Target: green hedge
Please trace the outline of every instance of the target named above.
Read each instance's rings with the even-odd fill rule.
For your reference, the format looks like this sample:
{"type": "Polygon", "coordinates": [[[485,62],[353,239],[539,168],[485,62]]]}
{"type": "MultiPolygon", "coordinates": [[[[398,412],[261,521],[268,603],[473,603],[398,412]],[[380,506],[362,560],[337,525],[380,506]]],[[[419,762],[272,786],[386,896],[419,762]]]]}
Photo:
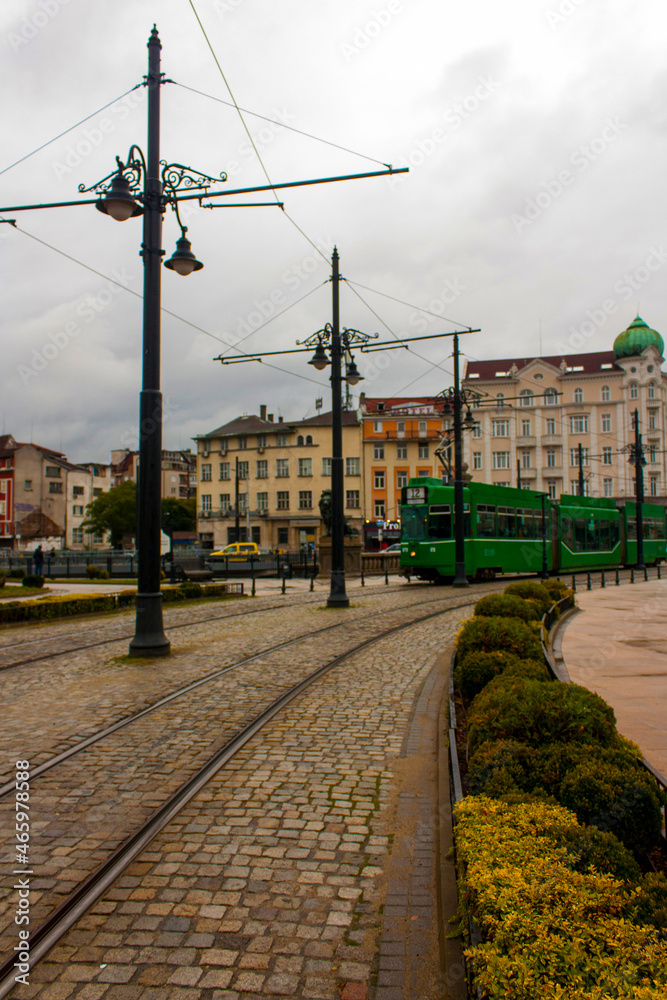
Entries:
{"type": "Polygon", "coordinates": [[[521,597],[510,594],[499,594],[495,593],[486,595],[476,603],[474,611],[475,616],[494,617],[510,617],[520,619],[524,621],[539,620],[540,616],[534,603],[530,603],[521,597]]]}
{"type": "Polygon", "coordinates": [[[543,654],[539,636],[528,623],[512,618],[475,616],[464,623],[457,640],[457,658],[465,659],[472,652],[497,652],[501,650],[513,654],[520,659],[533,659],[542,660],[543,654]]]}
{"type": "Polygon", "coordinates": [[[538,583],[534,581],[518,581],[508,585],[504,591],[504,595],[514,595],[533,602],[540,608],[540,617],[545,613],[554,602],[552,596],[542,583],[538,583]]]}
{"type": "Polygon", "coordinates": [[[524,659],[506,651],[500,650],[496,652],[471,652],[463,659],[456,662],[454,672],[454,682],[457,689],[461,691],[466,701],[470,701],[495,677],[501,674],[506,675],[510,674],[524,676],[546,681],[550,680],[550,675],[546,665],[538,660],[524,659]]]}
{"type": "Polygon", "coordinates": [[[591,869],[579,871],[572,862],[577,853],[562,832],[576,824],[572,813],[560,806],[537,802],[512,805],[482,796],[469,796],[455,807],[455,832],[463,906],[479,925],[483,941],[465,952],[484,996],[490,1000],[533,1000],[540,996],[554,1000],[600,1000],[607,997],[630,997],[636,1000],[663,1000],[667,993],[667,941],[644,917],[658,912],[667,881],[653,877],[637,886],[591,869]]]}

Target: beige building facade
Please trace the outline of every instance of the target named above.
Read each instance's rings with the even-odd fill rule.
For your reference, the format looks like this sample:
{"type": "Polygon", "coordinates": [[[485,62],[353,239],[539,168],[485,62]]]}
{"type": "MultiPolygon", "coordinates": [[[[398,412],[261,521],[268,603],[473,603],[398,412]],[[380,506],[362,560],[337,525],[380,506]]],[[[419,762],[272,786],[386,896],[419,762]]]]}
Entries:
{"type": "MultiPolygon", "coordinates": [[[[261,406],[259,415],[241,416],[207,434],[197,436],[197,531],[202,549],[218,550],[236,539],[237,511],[240,540],[254,541],[263,549],[297,551],[317,544],[322,530],[319,503],[323,491],[331,489],[331,413],[324,413],[305,420],[288,422],[277,420],[261,406]]],[[[356,411],[344,410],[342,415],[345,515],[350,526],[361,532],[364,507],[360,419],[356,411]]]]}
{"type": "Polygon", "coordinates": [[[581,478],[585,496],[624,498],[634,496],[634,465],[629,463],[629,451],[634,439],[634,414],[636,410],[646,463],[644,473],[646,500],[666,497],[665,438],[665,405],[667,377],[662,371],[664,345],[661,336],[638,316],[628,329],[619,334],[611,351],[561,356],[468,362],[461,388],[481,394],[471,408],[477,427],[464,435],[464,456],[472,479],[497,485],[518,486],[547,493],[554,499],[563,494],[578,494],[581,478]]]}

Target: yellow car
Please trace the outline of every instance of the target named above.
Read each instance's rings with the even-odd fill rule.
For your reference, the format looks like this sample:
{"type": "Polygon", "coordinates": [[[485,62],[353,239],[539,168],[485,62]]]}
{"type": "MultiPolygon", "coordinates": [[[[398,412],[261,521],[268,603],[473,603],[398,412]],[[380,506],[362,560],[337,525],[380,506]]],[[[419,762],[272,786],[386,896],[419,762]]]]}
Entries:
{"type": "Polygon", "coordinates": [[[259,555],[259,546],[255,543],[230,543],[222,549],[210,553],[209,557],[227,557],[232,561],[243,561],[247,560],[252,556],[259,555]]]}

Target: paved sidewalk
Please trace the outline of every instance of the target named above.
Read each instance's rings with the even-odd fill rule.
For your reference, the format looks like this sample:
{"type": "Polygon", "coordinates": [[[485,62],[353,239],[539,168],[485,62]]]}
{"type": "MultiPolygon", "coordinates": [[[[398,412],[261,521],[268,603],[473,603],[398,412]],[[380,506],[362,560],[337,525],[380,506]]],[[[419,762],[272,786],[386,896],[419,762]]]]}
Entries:
{"type": "Polygon", "coordinates": [[[620,732],[640,746],[646,758],[663,776],[667,776],[667,581],[652,581],[577,593],[577,602],[581,611],[568,621],[561,636],[562,653],[570,680],[596,692],[614,708],[620,732]]]}

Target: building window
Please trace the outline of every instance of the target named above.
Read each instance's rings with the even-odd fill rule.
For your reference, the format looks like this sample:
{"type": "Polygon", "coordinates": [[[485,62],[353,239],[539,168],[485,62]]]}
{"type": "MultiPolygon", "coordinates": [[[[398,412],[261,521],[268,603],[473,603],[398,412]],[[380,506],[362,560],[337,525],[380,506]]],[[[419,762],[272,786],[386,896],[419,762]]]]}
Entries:
{"type": "Polygon", "coordinates": [[[417,471],[417,476],[420,477],[429,477],[430,475],[430,470],[428,469],[421,469],[417,471]]]}
{"type": "Polygon", "coordinates": [[[84,507],[81,505],[73,505],[72,512],[73,516],[83,516],[84,512],[84,507]]]}
{"type": "Polygon", "coordinates": [[[267,445],[267,438],[265,434],[257,434],[257,448],[265,448],[267,445]]]}
{"type": "Polygon", "coordinates": [[[556,435],[556,422],[555,418],[547,418],[546,423],[546,431],[547,435],[556,435]]]}
{"type": "Polygon", "coordinates": [[[385,489],[385,474],[384,470],[374,471],[374,489],[385,489]]]}
{"type": "Polygon", "coordinates": [[[289,491],[277,491],[277,510],[289,510],[289,491]]]}
{"type": "Polygon", "coordinates": [[[492,467],[494,470],[501,469],[510,469],[510,452],[506,451],[492,452],[492,467]]]}
{"type": "Polygon", "coordinates": [[[276,459],[276,478],[284,478],[289,477],[289,459],[276,459]]]}
{"type": "Polygon", "coordinates": [[[546,460],[547,467],[553,468],[557,466],[557,452],[555,448],[548,448],[546,451],[546,460]]]}
{"type": "MultiPolygon", "coordinates": [[[[570,448],[570,466],[579,466],[579,448],[570,448]]],[[[589,465],[589,450],[587,447],[581,449],[582,459],[582,464],[585,466],[589,465]]]]}
{"type": "Polygon", "coordinates": [[[649,492],[650,496],[654,497],[658,496],[659,490],[658,488],[659,478],[657,475],[650,475],[649,478],[649,492]]]}
{"type": "Polygon", "coordinates": [[[496,400],[499,406],[504,406],[505,404],[505,395],[502,393],[497,393],[496,396],[496,400]]]}
{"type": "Polygon", "coordinates": [[[577,434],[588,433],[588,415],[578,415],[576,416],[570,416],[569,420],[570,426],[570,434],[577,434]]]}
{"type": "Polygon", "coordinates": [[[201,503],[202,511],[210,512],[212,508],[212,495],[201,495],[201,503]]]}
{"type": "Polygon", "coordinates": [[[652,464],[658,461],[658,446],[655,442],[648,445],[648,450],[649,460],[652,464]]]}
{"type": "Polygon", "coordinates": [[[260,492],[256,494],[257,500],[257,509],[260,511],[264,511],[268,510],[268,492],[260,492]]]}
{"type": "Polygon", "coordinates": [[[528,407],[533,405],[534,401],[534,395],[531,389],[525,389],[520,391],[520,395],[519,404],[523,407],[528,407]]]}
{"type": "Polygon", "coordinates": [[[405,437],[405,421],[397,421],[397,437],[405,437]]]}
{"type": "Polygon", "coordinates": [[[377,519],[385,519],[385,505],[384,501],[380,501],[376,500],[374,503],[374,517],[377,519]]]}
{"type": "Polygon", "coordinates": [[[550,480],[547,483],[547,490],[549,499],[555,500],[557,497],[556,489],[557,491],[557,485],[556,481],[550,480]]]}
{"type": "Polygon", "coordinates": [[[482,452],[473,452],[473,469],[478,470],[482,468],[482,452]]]}
{"type": "Polygon", "coordinates": [[[211,481],[212,477],[212,467],[210,463],[206,463],[201,465],[201,481],[206,482],[211,481]]]}
{"type": "Polygon", "coordinates": [[[603,433],[610,433],[612,428],[611,419],[611,414],[602,414],[601,421],[601,428],[603,433]]]}
{"type": "Polygon", "coordinates": [[[247,497],[247,493],[239,493],[238,498],[239,512],[244,512],[247,510],[248,502],[247,497]]]}
{"type": "Polygon", "coordinates": [[[299,491],[299,496],[298,505],[300,510],[308,509],[312,509],[313,504],[312,497],[312,491],[299,491]]]}
{"type": "Polygon", "coordinates": [[[299,435],[298,434],[296,444],[297,442],[297,446],[303,446],[304,444],[304,439],[303,435],[299,435]]]}
{"type": "Polygon", "coordinates": [[[231,505],[230,500],[230,494],[219,494],[219,503],[220,511],[224,513],[230,510],[231,505]]]}
{"type": "Polygon", "coordinates": [[[230,480],[230,462],[219,462],[219,480],[230,480]]]}
{"type": "Polygon", "coordinates": [[[345,507],[352,509],[360,509],[360,491],[356,490],[347,490],[345,496],[345,507]]]}
{"type": "Polygon", "coordinates": [[[418,444],[418,459],[425,459],[429,458],[429,444],[418,444]]]}
{"type": "Polygon", "coordinates": [[[256,478],[268,478],[268,460],[257,460],[256,465],[256,478]]]}
{"type": "Polygon", "coordinates": [[[373,431],[376,433],[381,433],[382,431],[382,421],[380,420],[374,420],[373,425],[373,431]]]}
{"type": "Polygon", "coordinates": [[[613,450],[611,446],[602,446],[602,464],[607,465],[613,465],[613,450]]]}
{"type": "Polygon", "coordinates": [[[583,388],[575,388],[574,393],[574,403],[582,403],[584,400],[583,388]]]}
{"type": "Polygon", "coordinates": [[[606,385],[601,388],[601,401],[606,402],[610,401],[610,387],[606,385]]]}
{"type": "Polygon", "coordinates": [[[287,435],[283,433],[278,433],[276,436],[276,447],[282,447],[286,446],[287,442],[287,435]]]}
{"type": "Polygon", "coordinates": [[[396,474],[396,482],[397,488],[402,488],[406,486],[408,482],[409,477],[409,473],[405,471],[398,471],[396,474]]]}
{"type": "MultiPolygon", "coordinates": [[[[580,495],[579,480],[570,480],[570,495],[575,496],[580,495]]],[[[589,496],[589,484],[587,480],[584,480],[583,487],[583,496],[589,496]]]]}
{"type": "Polygon", "coordinates": [[[102,488],[93,488],[93,497],[95,498],[101,495],[103,491],[102,488]]]}
{"type": "Polygon", "coordinates": [[[531,436],[531,423],[530,419],[522,419],[521,424],[521,432],[522,436],[531,436]]]}
{"type": "Polygon", "coordinates": [[[655,430],[658,426],[658,422],[657,418],[658,416],[658,411],[654,409],[648,411],[648,425],[649,429],[655,430]]]}
{"type": "Polygon", "coordinates": [[[348,457],[345,461],[345,476],[360,476],[360,459],[357,457],[348,457]]]}
{"type": "Polygon", "coordinates": [[[322,460],[322,476],[331,476],[331,465],[332,461],[331,457],[323,457],[322,460]]]}
{"type": "Polygon", "coordinates": [[[33,488],[32,484],[32,480],[25,480],[24,483],[24,490],[28,491],[32,491],[33,488]]]}
{"type": "Polygon", "coordinates": [[[648,386],[648,398],[650,399],[654,399],[656,394],[655,391],[655,384],[651,382],[648,386]]]}
{"type": "Polygon", "coordinates": [[[631,383],[629,388],[630,390],[629,394],[631,399],[638,399],[638,385],[635,383],[631,383]]]}
{"type": "Polygon", "coordinates": [[[420,438],[427,437],[427,421],[418,421],[418,433],[420,438]]]}
{"type": "Polygon", "coordinates": [[[298,461],[298,476],[303,477],[312,477],[313,471],[311,458],[300,458],[298,461]]]}
{"type": "Polygon", "coordinates": [[[521,464],[522,468],[527,469],[531,468],[531,452],[526,450],[521,452],[521,464]]]}
{"type": "Polygon", "coordinates": [[[558,397],[558,394],[556,390],[552,388],[547,388],[543,395],[543,400],[545,405],[556,405],[558,397]]]}
{"type": "Polygon", "coordinates": [[[613,496],[613,478],[603,478],[603,494],[605,497],[609,497],[613,496]]]}
{"type": "Polygon", "coordinates": [[[84,487],[82,486],[73,486],[73,491],[72,489],[73,496],[83,496],[84,494],[84,487]]]}
{"type": "Polygon", "coordinates": [[[247,447],[247,435],[239,435],[237,439],[237,446],[239,450],[245,450],[247,447]]]}
{"type": "Polygon", "coordinates": [[[492,421],[492,437],[509,437],[509,420],[505,419],[496,419],[492,421]]]}
{"type": "Polygon", "coordinates": [[[473,428],[472,433],[472,438],[480,438],[482,435],[482,431],[480,423],[476,423],[473,428]]]}
{"type": "Polygon", "coordinates": [[[396,456],[398,460],[406,460],[408,456],[407,444],[403,443],[398,443],[397,446],[397,456],[396,456]]]}
{"type": "Polygon", "coordinates": [[[80,528],[72,528],[72,544],[83,544],[84,540],[84,535],[83,528],[79,527],[80,528]]]}
{"type": "Polygon", "coordinates": [[[63,490],[62,488],[63,484],[61,483],[55,483],[53,482],[49,484],[49,493],[54,494],[62,494],[63,490]]]}
{"type": "Polygon", "coordinates": [[[49,466],[45,466],[45,476],[48,478],[60,478],[61,474],[61,471],[59,467],[49,466]]]}
{"type": "Polygon", "coordinates": [[[374,456],[373,456],[375,460],[383,460],[385,456],[384,449],[384,443],[375,443],[374,446],[374,456]]]}
{"type": "Polygon", "coordinates": [[[249,461],[240,461],[237,466],[238,470],[238,478],[241,480],[247,480],[249,477],[249,461]]]}

